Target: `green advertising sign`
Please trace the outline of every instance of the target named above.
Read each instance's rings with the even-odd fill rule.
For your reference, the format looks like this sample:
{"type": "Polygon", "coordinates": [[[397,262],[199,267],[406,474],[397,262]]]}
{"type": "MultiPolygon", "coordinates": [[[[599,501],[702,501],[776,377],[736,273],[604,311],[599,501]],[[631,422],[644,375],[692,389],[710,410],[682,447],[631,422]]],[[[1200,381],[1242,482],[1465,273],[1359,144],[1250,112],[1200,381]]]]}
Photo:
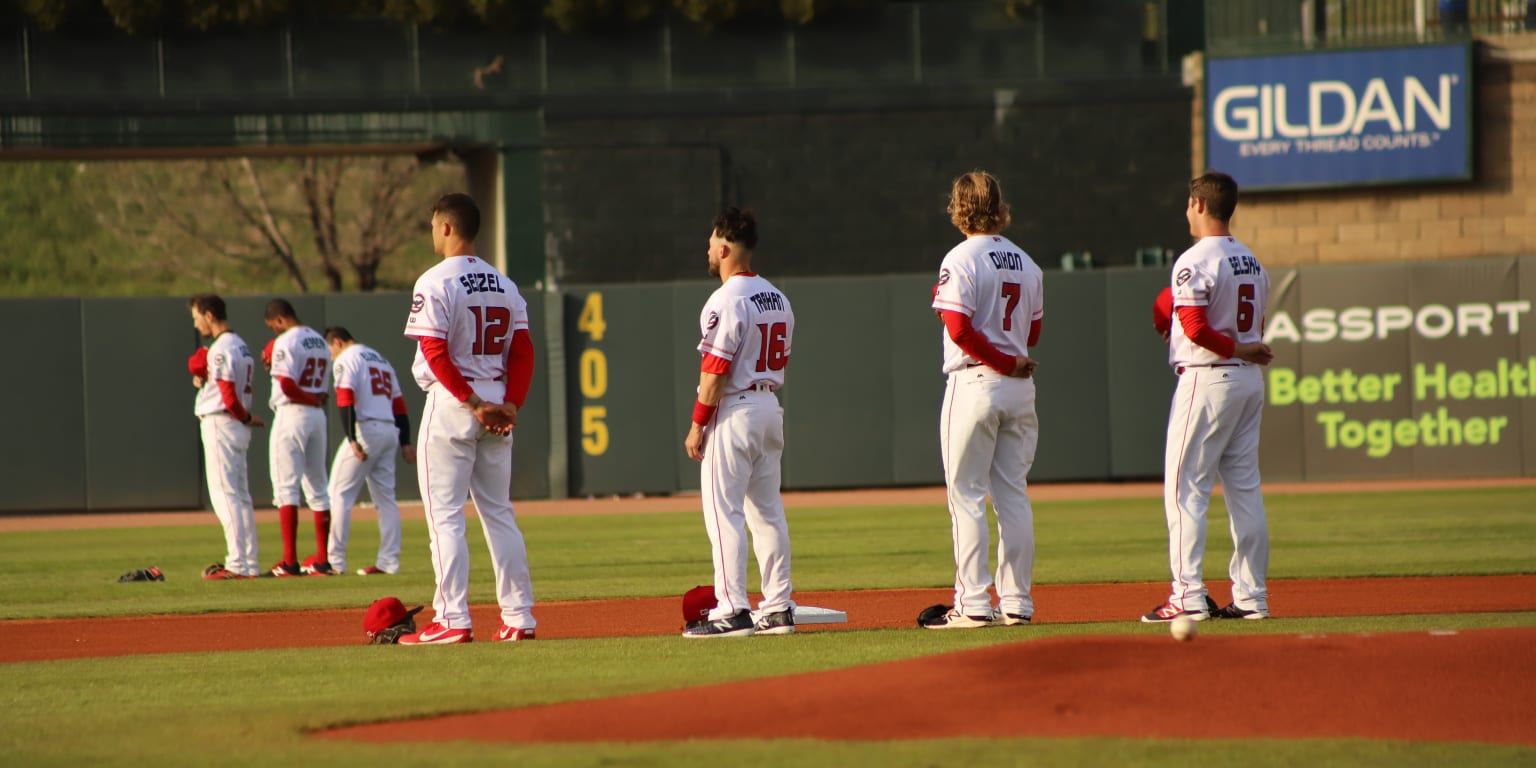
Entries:
{"type": "Polygon", "coordinates": [[[1525,473],[1524,434],[1536,388],[1536,355],[1531,354],[1532,281],[1521,276],[1536,269],[1533,259],[1488,259],[1439,264],[1310,268],[1281,275],[1268,313],[1265,337],[1277,352],[1269,371],[1263,450],[1264,472],[1272,479],[1509,476],[1525,473]]]}

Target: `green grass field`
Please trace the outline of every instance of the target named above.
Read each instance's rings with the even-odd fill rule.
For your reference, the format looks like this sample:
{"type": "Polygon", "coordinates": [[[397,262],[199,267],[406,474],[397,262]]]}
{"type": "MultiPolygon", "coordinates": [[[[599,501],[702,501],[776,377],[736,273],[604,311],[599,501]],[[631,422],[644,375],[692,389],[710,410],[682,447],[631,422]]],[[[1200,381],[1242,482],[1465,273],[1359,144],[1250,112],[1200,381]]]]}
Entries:
{"type": "MultiPolygon", "coordinates": [[[[906,629],[810,633],[768,641],[692,643],[673,637],[572,640],[417,649],[367,646],[145,656],[4,665],[6,688],[0,695],[0,765],[273,765],[299,762],[330,765],[676,765],[690,760],[775,765],[1445,765],[1536,765],[1536,749],[1354,740],[1221,742],[1221,712],[1186,737],[1165,740],[1087,739],[946,740],[876,743],[748,742],[536,747],[466,744],[372,746],[308,739],[303,733],[326,726],[608,696],[874,663],[1037,637],[1158,631],[1129,621],[946,633],[906,629]]],[[[379,584],[358,577],[204,584],[195,575],[223,549],[211,512],[205,527],[7,533],[0,540],[0,587],[10,617],[24,618],[352,607],[359,611],[379,593],[379,584]],[[168,571],[166,583],[116,585],[117,573],[152,563],[168,571]]],[[[1536,488],[1271,496],[1272,579],[1342,576],[1536,573],[1536,488]]],[[[525,519],[535,584],[541,600],[677,594],[709,578],[706,538],[688,499],[678,513],[525,519]]],[[[947,586],[952,579],[947,515],[940,506],[791,510],[795,584],[804,590],[947,586]]],[[[1166,578],[1165,529],[1156,499],[1037,503],[1038,583],[1157,581],[1166,578]]],[[[1206,626],[1209,633],[1375,632],[1536,625],[1536,612],[1224,622],[1206,626]]],[[[426,602],[432,590],[423,523],[406,521],[404,574],[387,582],[407,602],[426,602]]],[[[1207,576],[1222,579],[1230,546],[1219,502],[1212,516],[1207,576]]],[[[473,525],[473,602],[492,602],[489,568],[473,525]]],[[[354,526],[353,559],[373,552],[377,528],[367,522],[354,526]]],[[[279,540],[274,526],[259,531],[268,548],[279,540]]]]}

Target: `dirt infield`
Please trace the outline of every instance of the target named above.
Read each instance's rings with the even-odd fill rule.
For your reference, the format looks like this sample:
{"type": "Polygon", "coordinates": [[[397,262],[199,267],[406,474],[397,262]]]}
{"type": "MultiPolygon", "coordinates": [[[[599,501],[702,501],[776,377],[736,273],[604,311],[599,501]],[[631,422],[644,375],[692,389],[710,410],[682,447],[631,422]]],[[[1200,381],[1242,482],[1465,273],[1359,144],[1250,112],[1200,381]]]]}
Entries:
{"type": "MultiPolygon", "coordinates": [[[[361,627],[363,609],[11,621],[0,623],[7,642],[0,644],[0,663],[159,653],[353,645],[365,642],[361,627]]],[[[1536,574],[1429,578],[1376,578],[1270,581],[1271,610],[1279,617],[1429,614],[1536,610],[1536,574]]],[[[680,599],[674,597],[586,601],[545,602],[536,607],[541,640],[673,634],[681,629],[680,599]]],[[[1038,623],[1078,623],[1133,620],[1165,598],[1166,582],[1138,584],[1092,584],[1038,585],[1034,591],[1038,623]]],[[[948,588],[795,593],[798,603],[847,611],[848,624],[806,627],[806,632],[911,627],[920,608],[952,599],[948,588]]],[[[500,626],[496,605],[477,605],[470,613],[480,628],[500,626]]],[[[1213,596],[1225,604],[1231,587],[1225,582],[1210,582],[1213,596]]],[[[430,619],[430,607],[420,618],[430,619]]]]}
{"type": "Polygon", "coordinates": [[[1046,639],[862,667],[614,698],[344,728],[318,734],[324,738],[382,742],[470,740],[549,743],[713,739],[775,739],[878,740],[962,737],[1299,738],[1358,738],[1536,744],[1536,688],[1521,682],[1536,679],[1536,628],[1460,632],[1354,635],[1211,637],[1178,644],[1163,636],[1098,636],[1046,639]],[[1176,722],[1176,699],[1198,699],[1199,725],[1176,722]]]}

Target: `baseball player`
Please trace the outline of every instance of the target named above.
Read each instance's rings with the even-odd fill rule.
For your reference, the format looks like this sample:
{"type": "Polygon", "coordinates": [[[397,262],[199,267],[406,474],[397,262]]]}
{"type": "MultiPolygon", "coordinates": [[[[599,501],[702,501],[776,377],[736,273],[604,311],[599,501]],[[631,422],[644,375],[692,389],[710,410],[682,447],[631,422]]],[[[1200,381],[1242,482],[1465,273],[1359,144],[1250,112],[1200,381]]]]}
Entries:
{"type": "Polygon", "coordinates": [[[377,511],[380,534],[379,550],[374,564],[357,570],[358,575],[396,574],[399,569],[400,535],[400,513],[395,497],[395,456],[400,452],[407,463],[415,464],[415,448],[411,445],[409,418],[394,367],[376,351],[357,342],[346,328],[337,326],[324,331],[332,358],[336,401],[345,435],[331,467],[328,494],[333,505],[328,548],[329,562],[334,573],[346,574],[351,512],[365,481],[377,511]]]}
{"type": "Polygon", "coordinates": [[[1034,555],[1033,519],[1026,478],[1035,456],[1038,437],[1034,372],[1037,363],[1027,355],[1040,337],[1043,314],[1042,271],[1023,250],[1001,234],[1012,222],[997,179],[978,170],[954,181],[948,211],[952,222],[967,239],[945,254],[931,304],[945,324],[943,372],[949,376],[940,419],[940,440],[952,526],[956,574],[954,607],[946,613],[931,617],[923,625],[934,630],[990,627],[999,620],[1008,625],[1030,624],[1033,614],[1031,584],[1034,555]],[[995,583],[1000,606],[994,611],[988,589],[994,582],[989,563],[990,536],[985,508],[990,494],[1000,529],[995,583]]]}
{"type": "Polygon", "coordinates": [[[1190,181],[1186,215],[1195,244],[1182,254],[1173,267],[1171,290],[1175,317],[1169,329],[1169,361],[1179,379],[1170,409],[1165,458],[1164,498],[1169,537],[1171,592],[1167,602],[1141,617],[1142,622],[1169,622],[1180,616],[1261,619],[1268,616],[1266,581],[1269,547],[1258,460],[1264,381],[1261,369],[1274,355],[1261,338],[1269,289],[1268,276],[1250,250],[1231,234],[1229,224],[1238,200],[1238,184],[1227,174],[1208,172],[1190,181]],[[1214,480],[1221,478],[1235,549],[1229,566],[1234,602],[1213,611],[1202,576],[1207,510],[1214,480]]]}
{"type": "Polygon", "coordinates": [[[272,382],[269,404],[274,414],[271,434],[269,460],[275,503],[279,507],[284,557],[270,569],[273,576],[329,575],[331,571],[326,554],[330,524],[325,457],[327,422],[324,408],[329,395],[331,354],[323,336],[300,323],[291,304],[283,299],[273,299],[265,309],[265,323],[275,335],[270,370],[272,382]],[[313,513],[317,552],[302,569],[297,557],[296,536],[300,493],[313,513]]]}
{"type": "Polygon", "coordinates": [[[411,372],[427,395],[419,442],[423,454],[416,468],[429,529],[431,555],[437,586],[433,601],[435,622],[399,640],[404,645],[451,644],[472,642],[472,624],[467,601],[469,561],[465,533],[465,500],[472,494],[491,555],[503,625],[493,638],[499,642],[535,639],[534,601],[524,539],[515,521],[510,495],[512,472],[512,431],[531,382],[535,363],[526,305],[514,283],[476,255],[475,240],[480,224],[480,211],[470,196],[457,192],[440,197],[432,209],[431,225],[435,252],[444,258],[416,281],[405,335],[419,343],[411,372]]]}
{"type": "Polygon", "coordinates": [[[702,638],[794,633],[789,534],[780,492],[781,458],[784,444],[783,411],[774,392],[783,386],[794,334],[794,316],[788,299],[768,281],[752,272],[752,259],[757,241],[756,221],[750,212],[728,207],[714,219],[708,250],[709,273],[723,282],[704,305],[700,319],[702,339],[697,348],[702,355],[698,395],[685,445],[688,457],[700,462],[703,516],[713,559],[715,603],[705,619],[685,626],[683,637],[702,638]],[[758,618],[754,623],[747,596],[747,532],[749,527],[763,584],[758,618]]]}
{"type": "Polygon", "coordinates": [[[229,329],[224,299],[211,293],[191,296],[188,303],[195,329],[202,335],[213,339],[203,365],[193,365],[193,385],[198,388],[194,414],[199,418],[210,498],[225,535],[227,551],[222,567],[209,567],[203,578],[212,580],[254,577],[260,574],[253,502],[249,488],[247,458],[252,428],[263,426],[263,422],[250,411],[254,362],[246,343],[229,329]]]}

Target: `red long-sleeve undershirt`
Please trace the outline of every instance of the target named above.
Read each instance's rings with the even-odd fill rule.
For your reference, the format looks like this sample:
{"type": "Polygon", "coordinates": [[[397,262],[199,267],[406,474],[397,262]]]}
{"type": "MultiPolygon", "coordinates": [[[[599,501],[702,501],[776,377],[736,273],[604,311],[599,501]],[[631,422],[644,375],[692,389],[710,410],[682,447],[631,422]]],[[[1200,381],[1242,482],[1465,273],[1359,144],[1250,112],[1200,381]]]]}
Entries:
{"type": "Polygon", "coordinates": [[[728,374],[732,366],[732,362],[716,355],[705,353],[701,362],[701,372],[709,373],[723,376],[728,374]]]}
{"type": "Polygon", "coordinates": [[[1235,353],[1235,340],[1209,327],[1205,306],[1178,306],[1176,310],[1185,336],[1194,343],[1215,353],[1224,358],[1231,358],[1235,353]]]}
{"type": "MultiPolygon", "coordinates": [[[[1014,357],[997,349],[985,336],[971,325],[971,318],[963,313],[951,310],[941,310],[940,313],[950,337],[961,350],[971,357],[1002,373],[1010,375],[1014,372],[1015,364],[1014,357]]],[[[1038,319],[1031,321],[1027,344],[1031,348],[1037,344],[1041,333],[1042,321],[1038,319]]]]}
{"type": "MultiPolygon", "coordinates": [[[[530,387],[534,369],[535,353],[530,334],[526,329],[519,329],[513,335],[506,357],[506,374],[505,401],[519,408],[524,405],[530,387]]],[[[458,400],[465,401],[473,394],[473,390],[458,368],[451,361],[446,340],[432,337],[418,337],[423,355],[437,380],[458,400]]]]}
{"type": "Polygon", "coordinates": [[[234,418],[239,421],[244,422],[249,419],[249,413],[241,403],[234,382],[223,380],[217,380],[218,387],[225,410],[234,418]]]}
{"type": "Polygon", "coordinates": [[[277,375],[276,379],[283,394],[291,401],[302,405],[317,406],[321,404],[319,396],[302,390],[295,381],[288,377],[277,375]]]}

